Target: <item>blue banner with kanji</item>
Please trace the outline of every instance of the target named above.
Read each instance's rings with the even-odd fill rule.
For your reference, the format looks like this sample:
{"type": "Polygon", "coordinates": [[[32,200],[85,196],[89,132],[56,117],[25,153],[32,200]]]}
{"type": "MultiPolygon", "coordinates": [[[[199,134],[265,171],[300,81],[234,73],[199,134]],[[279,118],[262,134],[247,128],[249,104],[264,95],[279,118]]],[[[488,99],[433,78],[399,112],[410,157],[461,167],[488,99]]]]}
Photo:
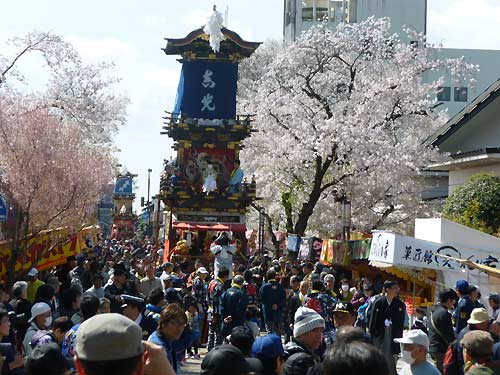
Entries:
{"type": "Polygon", "coordinates": [[[228,119],[235,118],[236,110],[237,72],[238,65],[233,63],[193,61],[183,63],[174,112],[181,113],[185,117],[211,119],[228,119]]]}

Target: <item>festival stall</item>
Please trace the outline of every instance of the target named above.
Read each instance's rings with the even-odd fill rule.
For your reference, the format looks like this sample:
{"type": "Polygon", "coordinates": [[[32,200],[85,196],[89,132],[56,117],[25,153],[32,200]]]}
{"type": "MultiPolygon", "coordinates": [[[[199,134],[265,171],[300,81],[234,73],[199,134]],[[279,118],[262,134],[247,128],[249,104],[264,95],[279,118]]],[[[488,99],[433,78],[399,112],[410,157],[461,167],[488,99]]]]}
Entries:
{"type": "MultiPolygon", "coordinates": [[[[490,290],[489,276],[484,270],[473,264],[491,266],[495,266],[500,255],[500,246],[492,253],[493,247],[488,252],[477,247],[473,248],[458,243],[462,237],[466,237],[469,232],[475,230],[461,226],[463,231],[460,235],[454,236],[454,242],[443,242],[439,243],[411,237],[403,236],[395,233],[382,231],[374,233],[369,260],[378,265],[384,264],[390,267],[396,267],[413,276],[415,280],[421,279],[425,280],[428,270],[434,270],[436,274],[435,280],[429,280],[437,286],[436,291],[446,288],[453,288],[457,280],[464,279],[477,286],[484,296],[488,295],[490,290]]],[[[494,237],[494,241],[499,240],[494,237]]]]}
{"type": "Polygon", "coordinates": [[[436,284],[436,270],[428,269],[416,273],[406,267],[372,259],[369,254],[372,247],[372,238],[367,238],[366,234],[354,233],[352,238],[358,238],[345,241],[334,239],[300,238],[292,235],[288,235],[288,251],[296,253],[299,260],[310,261],[314,262],[318,261],[334,270],[338,279],[344,277],[355,281],[365,276],[373,282],[376,292],[380,292],[384,279],[398,279],[401,289],[400,296],[409,306],[418,307],[424,307],[432,303],[436,284]]]}

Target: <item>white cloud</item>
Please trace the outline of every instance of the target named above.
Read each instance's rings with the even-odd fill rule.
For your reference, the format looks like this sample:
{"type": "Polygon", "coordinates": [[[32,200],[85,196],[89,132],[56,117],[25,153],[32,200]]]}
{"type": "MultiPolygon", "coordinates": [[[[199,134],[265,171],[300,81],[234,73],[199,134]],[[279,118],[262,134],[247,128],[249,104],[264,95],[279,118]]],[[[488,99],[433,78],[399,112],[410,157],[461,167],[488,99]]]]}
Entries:
{"type": "Polygon", "coordinates": [[[161,30],[165,28],[168,24],[168,18],[165,16],[158,14],[145,14],[143,17],[143,23],[144,27],[149,29],[156,30],[161,30]]]}
{"type": "Polygon", "coordinates": [[[428,16],[428,32],[429,40],[433,42],[443,43],[444,47],[463,48],[486,49],[500,49],[500,38],[498,38],[498,26],[500,23],[500,1],[484,0],[475,0],[471,2],[470,0],[433,0],[429,3],[428,16]]]}
{"type": "Polygon", "coordinates": [[[191,31],[205,25],[206,23],[209,12],[209,9],[205,8],[194,8],[185,14],[182,18],[182,23],[187,30],[191,31]]]}
{"type": "Polygon", "coordinates": [[[91,38],[86,38],[79,36],[71,36],[66,39],[75,46],[84,59],[88,59],[96,61],[109,61],[125,59],[131,59],[137,57],[138,53],[137,48],[133,45],[126,42],[115,37],[91,38]]]}

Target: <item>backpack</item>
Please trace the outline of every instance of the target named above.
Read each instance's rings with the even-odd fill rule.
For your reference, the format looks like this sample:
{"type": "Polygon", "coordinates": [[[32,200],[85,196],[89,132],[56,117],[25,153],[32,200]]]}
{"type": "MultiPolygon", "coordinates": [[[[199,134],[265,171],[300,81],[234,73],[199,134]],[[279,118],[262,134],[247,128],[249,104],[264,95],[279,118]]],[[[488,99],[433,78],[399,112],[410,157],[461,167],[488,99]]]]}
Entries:
{"type": "Polygon", "coordinates": [[[321,304],[318,298],[316,297],[312,297],[308,298],[305,304],[305,307],[307,307],[315,311],[322,316],[323,316],[323,314],[321,304]]]}
{"type": "Polygon", "coordinates": [[[364,327],[368,324],[367,311],[369,306],[369,302],[366,302],[358,308],[357,318],[355,324],[356,327],[364,327]]]}
{"type": "Polygon", "coordinates": [[[458,356],[459,344],[458,340],[454,340],[448,347],[444,357],[443,364],[443,375],[463,375],[463,365],[460,363],[462,362],[458,356]]]}
{"type": "Polygon", "coordinates": [[[367,325],[368,324],[370,323],[371,316],[373,312],[373,307],[376,301],[381,298],[385,296],[383,295],[378,295],[372,298],[367,302],[368,304],[366,308],[364,313],[365,317],[365,321],[367,325]]]}
{"type": "Polygon", "coordinates": [[[52,342],[56,342],[56,340],[49,330],[40,330],[35,333],[32,338],[29,344],[33,349],[39,345],[39,343],[43,344],[47,344],[48,338],[45,337],[49,335],[52,340],[52,342]],[[45,339],[42,343],[41,342],[42,339],[45,339]]]}

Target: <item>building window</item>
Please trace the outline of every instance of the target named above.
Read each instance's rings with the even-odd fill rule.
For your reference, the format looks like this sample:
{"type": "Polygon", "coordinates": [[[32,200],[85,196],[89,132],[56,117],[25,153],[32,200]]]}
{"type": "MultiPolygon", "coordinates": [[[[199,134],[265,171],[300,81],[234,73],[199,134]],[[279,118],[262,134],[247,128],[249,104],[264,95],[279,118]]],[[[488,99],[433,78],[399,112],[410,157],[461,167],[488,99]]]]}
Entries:
{"type": "Polygon", "coordinates": [[[315,0],[315,8],[316,12],[315,19],[320,22],[324,20],[324,19],[328,19],[328,4],[329,0],[315,0]]]}
{"type": "Polygon", "coordinates": [[[302,3],[302,20],[305,21],[313,21],[314,19],[314,0],[303,0],[302,3]]]}
{"type": "Polygon", "coordinates": [[[455,87],[454,90],[454,101],[459,102],[467,102],[468,100],[468,88],[466,87],[455,87]]]}
{"type": "Polygon", "coordinates": [[[302,21],[318,21],[320,22],[326,19],[329,19],[329,0],[302,0],[302,21]]]}
{"type": "Polygon", "coordinates": [[[335,21],[341,22],[346,20],[347,8],[346,10],[347,2],[344,3],[342,0],[330,0],[330,8],[329,21],[332,22],[337,22],[335,21]]]}
{"type": "Polygon", "coordinates": [[[451,100],[451,87],[438,87],[437,98],[438,101],[442,102],[451,100]]]}

